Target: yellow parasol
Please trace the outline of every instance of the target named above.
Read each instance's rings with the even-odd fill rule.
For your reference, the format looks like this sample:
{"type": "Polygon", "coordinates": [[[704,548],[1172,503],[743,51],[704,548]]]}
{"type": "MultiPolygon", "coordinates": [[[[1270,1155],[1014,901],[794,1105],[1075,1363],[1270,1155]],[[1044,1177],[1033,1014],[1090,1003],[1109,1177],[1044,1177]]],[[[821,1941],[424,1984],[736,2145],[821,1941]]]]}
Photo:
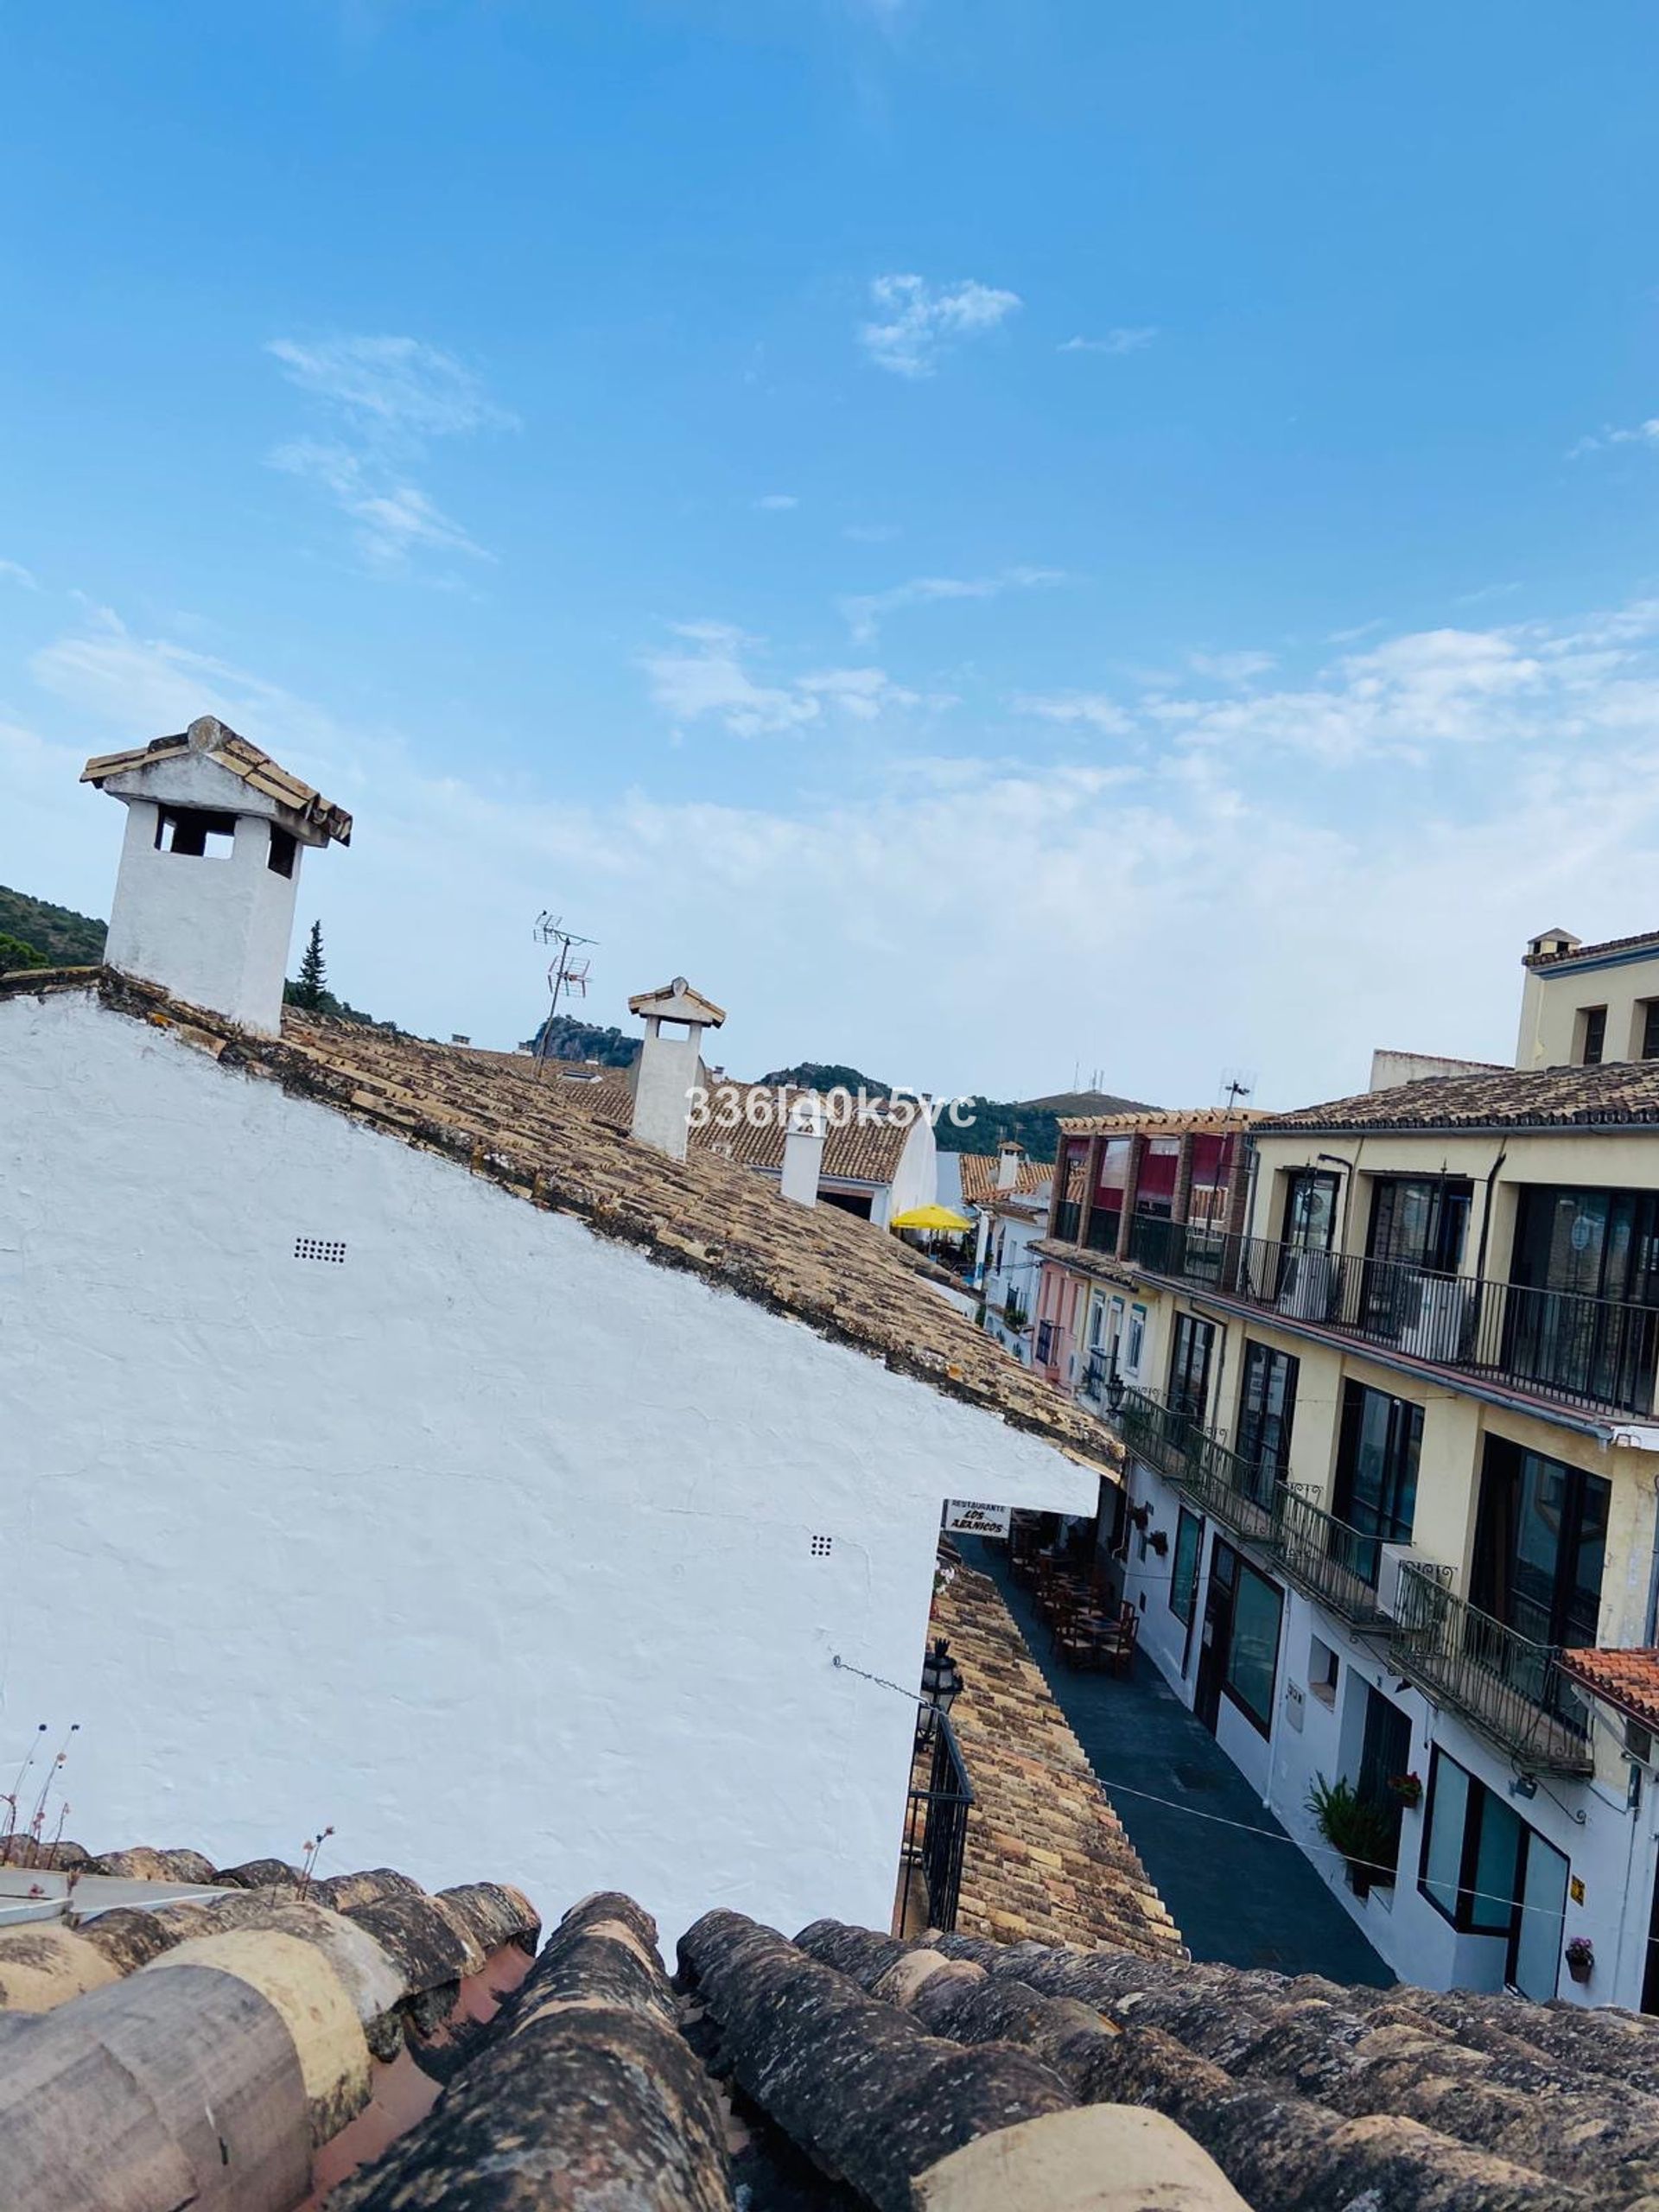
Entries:
{"type": "Polygon", "coordinates": [[[966,1232],[975,1226],[971,1221],[940,1205],[933,1204],[910,1209],[892,1217],[890,1226],[895,1230],[913,1230],[944,1232],[966,1232]]]}

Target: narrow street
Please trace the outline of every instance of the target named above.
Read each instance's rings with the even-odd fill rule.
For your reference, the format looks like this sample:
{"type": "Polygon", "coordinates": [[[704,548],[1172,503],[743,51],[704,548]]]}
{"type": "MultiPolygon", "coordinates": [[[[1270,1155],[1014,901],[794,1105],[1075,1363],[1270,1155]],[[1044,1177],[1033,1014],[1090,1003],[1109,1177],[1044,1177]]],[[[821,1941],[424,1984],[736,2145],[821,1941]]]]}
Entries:
{"type": "Polygon", "coordinates": [[[1043,1675],[1196,1960],[1385,1986],[1395,1979],[1203,1725],[1172,1691],[1148,1656],[1137,1651],[1130,1678],[1071,1670],[1051,1660],[1048,1635],[1027,1592],[1013,1582],[1004,1544],[957,1538],[963,1557],[995,1579],[1043,1675]],[[1216,1825],[1217,1819],[1272,1833],[1260,1836],[1216,1825]],[[1143,1789],[1168,1804],[1127,1794],[1143,1789]]]}

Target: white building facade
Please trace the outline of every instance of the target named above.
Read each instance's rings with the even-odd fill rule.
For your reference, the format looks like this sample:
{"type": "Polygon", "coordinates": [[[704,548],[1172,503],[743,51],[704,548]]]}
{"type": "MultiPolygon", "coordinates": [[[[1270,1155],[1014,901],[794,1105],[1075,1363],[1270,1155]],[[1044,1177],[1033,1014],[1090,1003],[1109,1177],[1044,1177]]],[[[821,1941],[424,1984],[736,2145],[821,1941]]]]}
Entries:
{"type": "MultiPolygon", "coordinates": [[[[862,1230],[809,1211],[719,1161],[676,1162],[577,1114],[522,1072],[474,1076],[407,1040],[291,1020],[280,1043],[217,1011],[92,971],[0,990],[0,1547],[7,1561],[0,1737],[23,1751],[39,1723],[79,1725],[66,1787],[74,1836],[92,1848],[184,1839],[226,1865],[332,1827],[347,1859],[397,1863],[433,1886],[466,1877],[486,1833],[504,1872],[540,1896],[625,1885],[673,1932],[717,1900],[788,1929],[819,1913],[881,1926],[890,1913],[915,1723],[912,1704],[850,1670],[907,1684],[918,1673],[942,1502],[951,1495],[1091,1513],[1099,1477],[1055,1447],[1086,1445],[1090,1427],[1057,1402],[1051,1440],[996,1417],[1003,1395],[1038,1390],[862,1230]],[[863,1268],[859,1343],[825,1334],[852,1269],[863,1268]]],[[[166,852],[181,916],[216,860],[166,852]]]]}

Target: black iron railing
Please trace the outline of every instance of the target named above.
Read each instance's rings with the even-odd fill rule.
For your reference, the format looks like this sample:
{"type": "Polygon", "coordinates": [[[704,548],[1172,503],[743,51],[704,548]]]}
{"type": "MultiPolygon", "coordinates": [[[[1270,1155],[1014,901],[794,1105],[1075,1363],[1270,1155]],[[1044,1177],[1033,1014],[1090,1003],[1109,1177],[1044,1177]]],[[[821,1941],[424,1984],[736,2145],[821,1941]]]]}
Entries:
{"type": "Polygon", "coordinates": [[[1121,1211],[1095,1208],[1090,1211],[1086,1225],[1085,1242],[1090,1249],[1106,1255],[1115,1255],[1118,1248],[1121,1217],[1121,1211]]]}
{"type": "Polygon", "coordinates": [[[1179,1408],[1170,1407],[1154,1394],[1124,1384],[1116,1421],[1127,1448],[1177,1485],[1196,1505],[1274,1562],[1290,1580],[1351,1622],[1368,1625],[1382,1618],[1376,1593],[1382,1541],[1348,1525],[1285,1483],[1277,1459],[1242,1453],[1179,1408]]]}
{"type": "Polygon", "coordinates": [[[1423,1686],[1529,1770],[1586,1776],[1594,1771],[1587,1704],[1560,1667],[1559,1649],[1535,1643],[1460,1599],[1421,1568],[1407,1561],[1401,1566],[1389,1654],[1402,1673],[1423,1686]]]}
{"type": "Polygon", "coordinates": [[[1067,1201],[1059,1203],[1056,1210],[1054,1236],[1058,1241],[1076,1243],[1078,1240],[1082,1209],[1079,1202],[1067,1201]]]}
{"type": "Polygon", "coordinates": [[[1204,1226],[1139,1216],[1131,1224],[1129,1255],[1149,1272],[1245,1300],[1290,1321],[1307,1322],[1485,1379],[1515,1385],[1556,1402],[1648,1415],[1654,1411],[1656,1367],[1659,1363],[1659,1308],[1491,1280],[1441,1274],[1402,1262],[1299,1248],[1268,1239],[1223,1235],[1204,1226]]]}
{"type": "Polygon", "coordinates": [[[897,1925],[901,1933],[911,1931],[912,1908],[925,1907],[925,1925],[944,1934],[954,1931],[957,1924],[969,1818],[975,1800],[954,1733],[946,1717],[935,1713],[930,1719],[931,1752],[927,1784],[910,1790],[897,1925]]]}

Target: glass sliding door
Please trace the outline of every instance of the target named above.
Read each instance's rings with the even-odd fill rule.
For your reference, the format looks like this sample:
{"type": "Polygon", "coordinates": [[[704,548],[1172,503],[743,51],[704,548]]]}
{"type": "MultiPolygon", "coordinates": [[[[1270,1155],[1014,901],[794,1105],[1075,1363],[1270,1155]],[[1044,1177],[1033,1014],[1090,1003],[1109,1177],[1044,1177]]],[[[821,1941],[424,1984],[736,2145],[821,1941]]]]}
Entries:
{"type": "Polygon", "coordinates": [[[1382,1541],[1409,1542],[1412,1532],[1423,1419],[1422,1407],[1350,1381],[1344,1386],[1334,1504],[1335,1517],[1371,1541],[1358,1547],[1354,1569],[1375,1588],[1378,1579],[1382,1541]]]}
{"type": "Polygon", "coordinates": [[[1259,1504],[1268,1503],[1276,1485],[1288,1478],[1291,1432],[1300,1364],[1295,1357],[1254,1340],[1245,1343],[1237,1436],[1237,1455],[1251,1474],[1250,1494],[1259,1504]]]}

